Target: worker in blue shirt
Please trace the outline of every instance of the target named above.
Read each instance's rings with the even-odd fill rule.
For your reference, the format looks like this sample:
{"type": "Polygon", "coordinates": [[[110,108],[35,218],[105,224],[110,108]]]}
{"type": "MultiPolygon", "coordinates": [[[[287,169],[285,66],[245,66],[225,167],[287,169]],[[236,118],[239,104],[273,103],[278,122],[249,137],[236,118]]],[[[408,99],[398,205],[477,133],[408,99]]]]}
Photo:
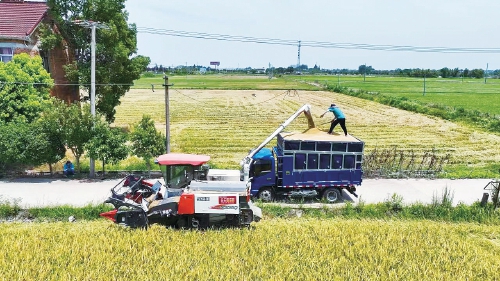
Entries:
{"type": "Polygon", "coordinates": [[[340,125],[346,137],[348,135],[347,130],[345,124],[345,116],[338,106],[335,105],[337,104],[331,104],[331,106],[319,117],[323,117],[326,113],[331,112],[334,114],[334,119],[332,119],[330,128],[328,134],[332,134],[334,129],[337,124],[341,124],[340,125]]]}
{"type": "Polygon", "coordinates": [[[63,168],[63,172],[65,176],[74,175],[74,166],[71,161],[68,160],[65,164],[63,168]]]}

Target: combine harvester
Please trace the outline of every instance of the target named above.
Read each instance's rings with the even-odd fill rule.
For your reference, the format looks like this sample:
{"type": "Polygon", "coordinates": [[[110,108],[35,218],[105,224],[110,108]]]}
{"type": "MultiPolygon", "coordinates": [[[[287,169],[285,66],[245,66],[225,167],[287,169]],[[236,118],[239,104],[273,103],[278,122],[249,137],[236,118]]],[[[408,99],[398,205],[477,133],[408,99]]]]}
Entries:
{"type": "Polygon", "coordinates": [[[111,189],[111,195],[105,202],[113,205],[115,209],[111,211],[100,214],[101,216],[109,219],[116,223],[133,228],[147,228],[151,222],[181,228],[205,229],[211,227],[233,227],[248,226],[254,221],[259,221],[262,216],[261,210],[252,204],[248,191],[240,192],[223,192],[199,190],[190,186],[193,180],[198,181],[206,179],[206,170],[201,167],[210,160],[210,156],[189,154],[169,153],[158,157],[155,162],[160,165],[165,184],[163,185],[158,181],[153,184],[141,178],[137,178],[132,175],[126,177],[111,189]]]}

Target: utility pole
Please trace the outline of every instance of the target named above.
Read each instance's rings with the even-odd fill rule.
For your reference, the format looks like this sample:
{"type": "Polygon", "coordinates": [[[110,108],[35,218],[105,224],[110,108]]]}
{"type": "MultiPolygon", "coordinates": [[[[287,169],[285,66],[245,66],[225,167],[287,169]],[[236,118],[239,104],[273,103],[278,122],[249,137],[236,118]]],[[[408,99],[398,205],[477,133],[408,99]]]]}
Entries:
{"type": "Polygon", "coordinates": [[[301,42],[299,39],[298,44],[298,56],[297,67],[297,71],[299,71],[300,67],[300,52],[301,42]]]}
{"type": "MultiPolygon", "coordinates": [[[[96,116],[95,109],[95,69],[96,65],[95,60],[96,38],[96,28],[109,29],[107,25],[97,22],[84,20],[76,20],[72,22],[77,25],[83,26],[83,27],[91,29],[91,94],[90,100],[91,106],[91,114],[94,118],[96,116]]],[[[90,178],[95,178],[95,160],[92,158],[90,158],[90,178]]]]}
{"type": "Polygon", "coordinates": [[[166,133],[165,137],[166,137],[165,144],[166,154],[170,153],[170,128],[169,123],[170,125],[169,118],[169,86],[173,86],[173,84],[168,84],[168,78],[165,74],[164,76],[164,80],[165,94],[165,112],[166,118],[165,116],[166,122],[166,133]]]}
{"type": "Polygon", "coordinates": [[[425,96],[426,92],[426,74],[424,73],[423,88],[423,96],[425,96]]]}
{"type": "Polygon", "coordinates": [[[487,82],[487,76],[488,68],[488,64],[487,62],[486,70],[484,74],[484,84],[488,83],[487,82]]]}
{"type": "Polygon", "coordinates": [[[364,83],[366,80],[366,62],[364,65],[364,74],[363,72],[364,76],[363,74],[364,83]]]}

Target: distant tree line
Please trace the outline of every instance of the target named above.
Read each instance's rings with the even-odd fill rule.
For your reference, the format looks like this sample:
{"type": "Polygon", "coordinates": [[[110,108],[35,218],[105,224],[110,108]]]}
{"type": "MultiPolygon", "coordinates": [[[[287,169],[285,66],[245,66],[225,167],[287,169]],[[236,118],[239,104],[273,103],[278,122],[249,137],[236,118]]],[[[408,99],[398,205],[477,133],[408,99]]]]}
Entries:
{"type": "MultiPolygon", "coordinates": [[[[265,68],[265,74],[281,75],[294,74],[304,74],[355,75],[379,75],[424,78],[422,77],[433,78],[484,78],[486,72],[482,69],[470,69],[450,68],[446,67],[439,69],[426,69],[414,68],[410,69],[376,70],[371,66],[361,65],[356,69],[323,69],[315,64],[311,69],[305,63],[299,66],[277,67],[265,68]]],[[[198,74],[201,68],[204,68],[208,74],[217,70],[209,66],[195,65],[189,66],[167,67],[160,65],[147,67],[147,71],[151,73],[170,73],[176,75],[198,74]]],[[[228,73],[255,74],[259,73],[256,69],[249,67],[237,69],[221,69],[219,70],[228,73]]],[[[490,70],[487,74],[492,78],[496,78],[500,77],[500,70],[490,70]]]]}

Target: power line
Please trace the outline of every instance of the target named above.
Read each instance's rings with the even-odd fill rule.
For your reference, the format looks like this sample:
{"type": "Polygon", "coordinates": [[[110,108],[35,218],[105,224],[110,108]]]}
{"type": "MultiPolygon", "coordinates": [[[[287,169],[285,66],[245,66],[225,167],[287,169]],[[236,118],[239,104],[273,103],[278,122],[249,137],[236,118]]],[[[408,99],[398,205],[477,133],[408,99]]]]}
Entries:
{"type": "MultiPolygon", "coordinates": [[[[396,45],[386,45],[368,44],[348,43],[313,41],[306,41],[300,40],[300,46],[306,47],[325,48],[350,49],[361,50],[388,51],[424,52],[435,53],[500,53],[500,48],[473,48],[451,47],[414,46],[396,45]]],[[[264,44],[275,45],[296,46],[299,40],[295,40],[268,38],[264,38],[218,34],[172,30],[146,27],[137,27],[137,31],[140,33],[191,38],[213,40],[264,44]]]]}

